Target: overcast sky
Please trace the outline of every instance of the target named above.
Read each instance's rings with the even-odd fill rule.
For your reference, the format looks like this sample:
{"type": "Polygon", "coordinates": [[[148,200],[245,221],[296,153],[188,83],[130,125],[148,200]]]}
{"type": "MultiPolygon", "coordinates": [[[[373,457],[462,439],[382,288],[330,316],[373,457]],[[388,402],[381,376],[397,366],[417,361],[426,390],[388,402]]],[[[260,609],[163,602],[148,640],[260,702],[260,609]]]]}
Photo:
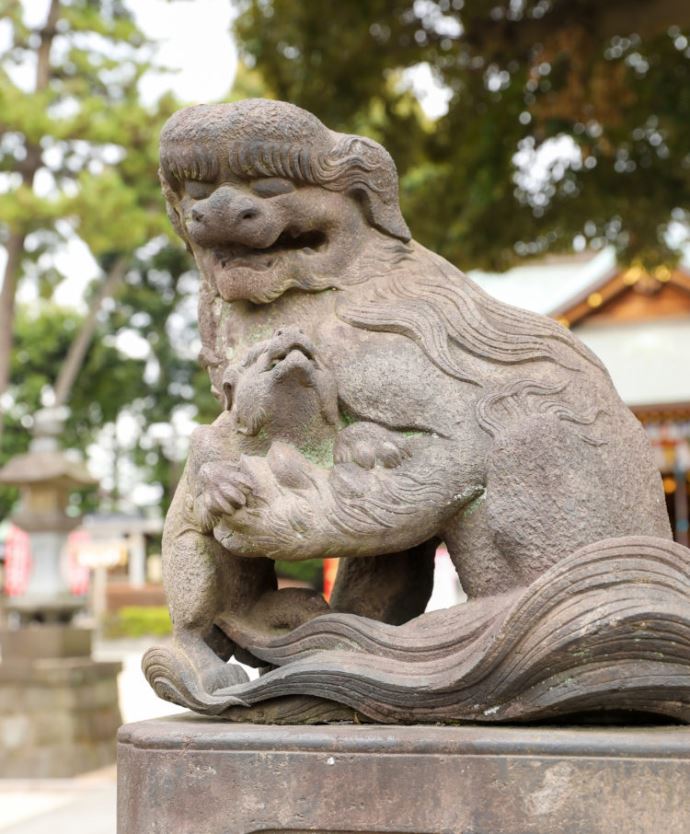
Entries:
{"type": "MultiPolygon", "coordinates": [[[[142,93],[147,100],[153,100],[167,89],[172,89],[183,101],[191,103],[221,98],[228,91],[235,73],[236,51],[229,32],[233,13],[232,0],[178,0],[171,2],[164,0],[128,0],[128,5],[134,14],[137,23],[146,35],[159,43],[158,58],[161,63],[175,70],[174,74],[145,78],[142,83],[142,93]]],[[[45,21],[50,0],[22,0],[25,21],[31,26],[40,27],[45,21]]]]}
{"type": "Polygon", "coordinates": [[[141,29],[150,37],[159,42],[158,57],[161,63],[176,70],[175,75],[151,76],[142,80],[142,95],[149,100],[156,99],[165,89],[173,89],[177,96],[188,104],[219,99],[226,95],[234,79],[237,57],[230,33],[233,10],[230,0],[179,0],[170,4],[164,0],[130,0],[130,6],[141,29]]]}

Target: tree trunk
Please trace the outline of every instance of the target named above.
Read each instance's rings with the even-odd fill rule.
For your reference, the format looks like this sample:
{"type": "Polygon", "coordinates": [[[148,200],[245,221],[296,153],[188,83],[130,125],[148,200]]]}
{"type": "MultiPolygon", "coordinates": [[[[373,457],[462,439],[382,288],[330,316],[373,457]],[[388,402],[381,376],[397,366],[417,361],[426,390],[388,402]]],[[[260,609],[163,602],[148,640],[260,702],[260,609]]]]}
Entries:
{"type": "Polygon", "coordinates": [[[66,405],[75,381],[81,368],[97,327],[99,313],[105,300],[111,296],[126,273],[127,263],[125,257],[119,257],[106,277],[100,289],[94,298],[82,326],[71,344],[55,384],[55,406],[66,405]]]}
{"type": "Polygon", "coordinates": [[[52,43],[57,31],[56,27],[59,17],[61,0],[51,0],[46,22],[40,34],[40,43],[37,52],[37,67],[35,88],[37,92],[46,88],[50,80],[50,54],[52,43]]]}
{"type": "MultiPolygon", "coordinates": [[[[13,345],[13,338],[16,294],[26,234],[20,231],[10,232],[6,246],[7,258],[2,287],[0,291],[0,439],[4,425],[4,411],[2,400],[10,381],[11,353],[13,345]]],[[[40,41],[37,52],[35,91],[38,92],[46,88],[50,80],[50,54],[60,10],[60,0],[51,0],[46,22],[40,34],[40,41]]],[[[33,188],[34,179],[42,160],[40,147],[27,143],[25,159],[18,167],[24,185],[33,188]]]]}
{"type": "Polygon", "coordinates": [[[19,269],[24,246],[25,235],[15,233],[10,235],[6,245],[7,258],[0,297],[0,434],[2,430],[3,416],[4,412],[2,398],[8,387],[9,383],[15,309],[15,300],[19,269]]]}

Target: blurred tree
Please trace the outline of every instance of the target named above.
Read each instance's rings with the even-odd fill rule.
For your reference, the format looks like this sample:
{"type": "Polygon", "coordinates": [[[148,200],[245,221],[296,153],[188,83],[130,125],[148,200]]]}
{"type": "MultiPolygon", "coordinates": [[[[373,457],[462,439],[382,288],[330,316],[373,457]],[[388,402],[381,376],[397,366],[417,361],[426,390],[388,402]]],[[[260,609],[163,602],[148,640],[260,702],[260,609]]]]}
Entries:
{"type": "MultiPolygon", "coordinates": [[[[83,321],[83,316],[74,310],[61,308],[46,301],[28,308],[19,306],[15,321],[15,337],[11,368],[11,380],[14,404],[6,413],[6,430],[3,435],[4,457],[25,452],[29,444],[33,413],[40,407],[45,390],[51,386],[83,321]]],[[[85,359],[84,371],[76,380],[72,396],[73,406],[65,434],[65,445],[84,452],[106,423],[114,421],[123,405],[131,399],[143,395],[143,362],[123,355],[101,330],[100,337],[94,341],[85,359]]],[[[16,496],[15,489],[1,488],[0,493],[0,519],[7,514],[16,496]]],[[[86,507],[93,507],[94,493],[85,493],[86,507]]]]}
{"type": "MultiPolygon", "coordinates": [[[[183,249],[158,239],[137,254],[120,284],[114,289],[107,316],[98,317],[94,325],[95,333],[85,352],[82,370],[75,378],[70,400],[71,410],[64,437],[65,446],[87,454],[90,443],[101,441],[105,430],[111,456],[109,484],[99,494],[86,492],[79,497],[82,511],[99,506],[117,510],[121,491],[117,469],[122,462],[137,469],[136,481],[159,488],[161,510],[166,511],[181,472],[187,437],[175,438],[175,419],[178,414],[189,420],[208,422],[217,416],[220,406],[211,393],[207,374],[196,362],[198,343],[195,315],[196,275],[189,271],[189,260],[183,249]],[[131,429],[128,438],[114,438],[116,422],[126,412],[131,429]]],[[[27,450],[34,411],[40,407],[46,391],[51,389],[88,315],[41,300],[35,304],[19,306],[16,318],[10,382],[13,404],[7,409],[3,446],[4,458],[27,450]]],[[[0,519],[5,516],[16,496],[15,490],[0,490],[0,519]]],[[[91,292],[100,293],[99,284],[91,292]]]]}
{"type": "Polygon", "coordinates": [[[463,267],[505,268],[517,258],[587,244],[595,248],[613,242],[623,260],[639,259],[654,264],[677,257],[681,235],[672,241],[667,232],[674,219],[681,234],[690,219],[690,156],[686,130],[690,120],[690,5],[684,0],[474,0],[361,0],[329,5],[301,0],[239,0],[240,12],[234,27],[245,62],[259,72],[275,95],[313,111],[334,129],[365,132],[387,145],[400,169],[402,207],[416,237],[463,267]],[[422,72],[431,73],[448,101],[448,112],[432,124],[410,103],[407,88],[422,72]]]}
{"type": "Polygon", "coordinates": [[[47,18],[38,32],[25,25],[23,4],[17,0],[0,0],[0,17],[10,26],[10,45],[0,54],[0,174],[0,239],[7,253],[0,299],[0,432],[7,398],[17,288],[21,279],[30,271],[45,299],[63,278],[51,254],[67,239],[76,234],[89,248],[103,270],[100,292],[92,293],[93,308],[71,350],[56,386],[57,401],[66,403],[96,326],[98,309],[125,275],[134,252],[154,235],[168,232],[168,224],[162,210],[156,174],[158,127],[177,106],[172,97],[164,97],[153,107],[145,107],[139,100],[138,81],[151,66],[152,47],[137,28],[122,0],[50,0],[47,18]],[[20,81],[33,66],[34,81],[29,95],[20,81]]]}
{"type": "Polygon", "coordinates": [[[212,394],[207,373],[198,363],[197,358],[200,346],[196,318],[197,273],[190,271],[190,259],[181,246],[158,245],[154,251],[140,253],[113,299],[113,309],[109,318],[109,329],[123,338],[134,336],[149,348],[144,377],[144,389],[139,398],[129,405],[128,410],[139,422],[140,435],[129,451],[132,461],[145,474],[145,482],[159,485],[161,490],[160,504],[163,511],[167,510],[182,469],[188,436],[176,437],[176,415],[186,418],[186,422],[212,422],[222,407],[212,394]]]}

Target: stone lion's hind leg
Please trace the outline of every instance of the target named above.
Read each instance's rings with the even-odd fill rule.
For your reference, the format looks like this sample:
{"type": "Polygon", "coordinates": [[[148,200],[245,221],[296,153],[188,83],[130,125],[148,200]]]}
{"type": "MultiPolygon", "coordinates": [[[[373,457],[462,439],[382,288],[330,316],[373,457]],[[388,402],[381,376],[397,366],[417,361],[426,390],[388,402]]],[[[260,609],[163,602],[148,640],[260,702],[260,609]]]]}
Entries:
{"type": "Polygon", "coordinates": [[[399,625],[423,613],[430,597],[433,585],[434,555],[438,541],[431,540],[420,545],[398,553],[366,558],[341,559],[331,600],[332,610],[355,614],[395,625],[399,625]]]}
{"type": "Polygon", "coordinates": [[[188,480],[185,472],[177,490],[166,522],[163,539],[164,582],[173,628],[172,645],[151,649],[143,658],[144,672],[155,691],[163,698],[200,711],[213,712],[216,706],[213,692],[247,680],[246,672],[238,665],[225,662],[236,649],[217,628],[217,618],[228,608],[238,608],[252,605],[251,592],[255,590],[257,596],[274,586],[273,565],[267,560],[257,559],[250,568],[246,560],[231,557],[211,535],[201,531],[190,516],[188,480]]]}
{"type": "Polygon", "coordinates": [[[500,550],[487,521],[487,503],[490,499],[486,491],[465,506],[447,525],[443,532],[443,536],[463,589],[469,599],[491,596],[509,591],[521,586],[522,582],[510,561],[500,550]]]}
{"type": "Polygon", "coordinates": [[[236,702],[227,693],[228,688],[247,681],[248,677],[241,665],[226,662],[233,655],[239,662],[254,666],[265,665],[251,654],[250,648],[234,643],[222,630],[223,620],[231,610],[236,617],[250,617],[257,600],[276,587],[273,563],[267,559],[246,560],[231,556],[213,538],[188,531],[177,541],[172,553],[168,552],[166,589],[173,623],[172,646],[152,648],[144,657],[143,668],[149,682],[160,697],[204,713],[216,714],[236,702]]]}

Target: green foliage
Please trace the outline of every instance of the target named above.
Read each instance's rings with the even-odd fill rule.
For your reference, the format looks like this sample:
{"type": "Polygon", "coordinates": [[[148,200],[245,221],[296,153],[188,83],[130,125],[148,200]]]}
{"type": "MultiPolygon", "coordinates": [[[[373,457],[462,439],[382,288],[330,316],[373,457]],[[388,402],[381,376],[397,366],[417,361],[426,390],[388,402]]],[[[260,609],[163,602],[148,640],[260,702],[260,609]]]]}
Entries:
{"type": "Polygon", "coordinates": [[[606,3],[576,0],[362,0],[328,5],[300,0],[242,0],[235,28],[243,58],[274,95],[310,109],[334,129],[367,133],[387,145],[401,172],[401,199],[414,236],[464,267],[504,268],[521,256],[533,256],[549,250],[569,250],[578,234],[593,248],[612,242],[624,260],[640,259],[653,264],[676,257],[679,250],[670,251],[666,232],[672,219],[686,221],[690,197],[690,163],[686,130],[690,119],[690,49],[688,45],[689,5],[666,0],[612,0],[606,3]],[[406,71],[425,63],[449,95],[448,112],[432,124],[423,117],[403,85],[406,71]],[[567,136],[576,152],[571,162],[554,159],[541,182],[530,175],[533,156],[548,140],[567,136]]]}
{"type": "MultiPolygon", "coordinates": [[[[15,325],[15,345],[12,356],[11,387],[15,404],[6,414],[5,430],[0,438],[2,459],[6,460],[28,448],[32,415],[42,404],[43,397],[54,381],[74,336],[82,322],[82,316],[74,310],[62,308],[50,303],[42,303],[19,309],[15,325]]],[[[84,452],[90,443],[94,441],[104,424],[114,421],[124,406],[146,394],[146,387],[143,381],[144,362],[124,356],[106,337],[105,329],[101,328],[87,355],[82,373],[78,377],[73,391],[71,415],[65,431],[64,446],[84,452]]],[[[5,489],[0,492],[0,519],[6,515],[16,497],[15,490],[5,489]]],[[[93,509],[96,496],[93,492],[84,492],[81,509],[93,509]]]]}
{"type": "Polygon", "coordinates": [[[287,561],[276,561],[276,572],[278,576],[284,577],[307,583],[313,588],[320,591],[323,587],[323,562],[319,559],[295,562],[287,561]]]}
{"type": "MultiPolygon", "coordinates": [[[[191,262],[173,237],[158,183],[158,136],[164,120],[180,106],[170,94],[148,107],[139,98],[138,81],[153,65],[153,46],[136,27],[130,9],[122,0],[52,0],[51,7],[58,12],[53,25],[32,32],[24,21],[25,2],[0,0],[0,13],[11,26],[11,43],[0,56],[0,171],[6,174],[0,185],[0,243],[17,237],[23,245],[17,276],[19,285],[33,282],[40,300],[29,309],[20,307],[14,324],[8,404],[2,411],[4,430],[0,436],[0,464],[28,446],[33,411],[51,401],[51,392],[73,340],[84,322],[83,314],[51,304],[54,288],[66,278],[54,256],[69,238],[79,237],[95,257],[105,276],[88,287],[87,304],[93,304],[102,282],[114,263],[125,260],[127,274],[100,315],[98,327],[68,400],[71,413],[63,444],[83,452],[107,431],[116,456],[130,458],[147,484],[160,484],[165,509],[180,473],[182,445],[148,430],[153,423],[167,423],[184,407],[190,419],[214,417],[218,407],[210,393],[208,379],[196,364],[193,348],[196,334],[190,303],[197,286],[187,271],[191,262]],[[30,95],[15,82],[14,67],[35,67],[43,44],[50,43],[49,60],[30,95]],[[137,424],[130,440],[115,440],[114,424],[125,410],[137,424]],[[127,344],[136,339],[140,352],[129,356],[127,344]]],[[[94,509],[99,496],[94,493],[76,496],[80,509],[94,509]]],[[[0,493],[0,519],[17,496],[10,489],[0,493]]],[[[118,500],[117,460],[113,460],[114,483],[107,501],[114,510],[118,500]]]]}
{"type": "MultiPolygon", "coordinates": [[[[135,419],[138,428],[130,443],[116,451],[138,468],[142,481],[161,488],[161,511],[166,512],[182,469],[184,438],[176,445],[167,434],[155,433],[155,424],[168,424],[178,410],[186,410],[189,419],[210,423],[218,414],[219,404],[211,393],[208,377],[196,360],[197,331],[195,317],[196,275],[189,271],[189,258],[182,248],[159,240],[134,259],[125,279],[111,300],[111,311],[99,325],[69,399],[71,413],[63,440],[65,447],[85,453],[90,444],[97,441],[104,427],[112,426],[124,409],[135,419]],[[132,339],[149,347],[148,355],[133,357],[122,351],[132,339]]],[[[19,307],[15,328],[15,344],[12,356],[11,389],[14,404],[5,414],[5,430],[0,437],[0,460],[27,450],[33,413],[42,405],[57,376],[74,337],[83,323],[82,313],[45,301],[19,307]]],[[[119,486],[115,484],[109,497],[90,491],[76,498],[80,510],[94,510],[99,502],[114,505],[119,497],[119,486]]],[[[0,519],[6,515],[16,497],[15,490],[0,490],[0,519]]]]}
{"type": "Polygon", "coordinates": [[[164,606],[129,606],[121,608],[116,614],[108,615],[103,624],[104,635],[112,639],[119,638],[135,638],[148,636],[155,637],[164,637],[170,635],[172,628],[168,608],[164,606]]]}
{"type": "Polygon", "coordinates": [[[129,253],[155,235],[168,232],[156,177],[158,127],[178,107],[169,95],[152,107],[146,107],[140,102],[137,84],[141,76],[152,66],[152,47],[136,27],[128,9],[120,2],[94,2],[90,0],[76,0],[60,4],[45,82],[29,95],[11,79],[13,65],[31,66],[36,60],[41,36],[28,32],[23,22],[21,3],[6,3],[13,41],[0,59],[6,68],[0,72],[0,110],[5,141],[0,144],[0,170],[17,173],[0,196],[0,235],[10,233],[28,234],[46,228],[52,231],[58,220],[66,221],[97,257],[111,252],[129,253]],[[38,168],[49,187],[37,194],[32,177],[26,178],[27,164],[38,168]]]}
{"type": "Polygon", "coordinates": [[[142,433],[129,453],[132,461],[145,475],[147,482],[159,484],[162,490],[161,504],[163,511],[167,510],[180,475],[183,459],[169,436],[160,437],[152,428],[157,424],[169,424],[177,410],[186,410],[189,418],[201,422],[211,422],[217,415],[221,406],[211,393],[208,375],[197,363],[198,337],[195,315],[197,282],[195,273],[189,271],[189,257],[180,246],[163,245],[153,252],[143,253],[135,260],[114,300],[114,307],[109,319],[109,327],[114,334],[134,336],[148,344],[150,353],[146,363],[148,368],[139,399],[131,398],[129,410],[140,417],[142,433]]]}

